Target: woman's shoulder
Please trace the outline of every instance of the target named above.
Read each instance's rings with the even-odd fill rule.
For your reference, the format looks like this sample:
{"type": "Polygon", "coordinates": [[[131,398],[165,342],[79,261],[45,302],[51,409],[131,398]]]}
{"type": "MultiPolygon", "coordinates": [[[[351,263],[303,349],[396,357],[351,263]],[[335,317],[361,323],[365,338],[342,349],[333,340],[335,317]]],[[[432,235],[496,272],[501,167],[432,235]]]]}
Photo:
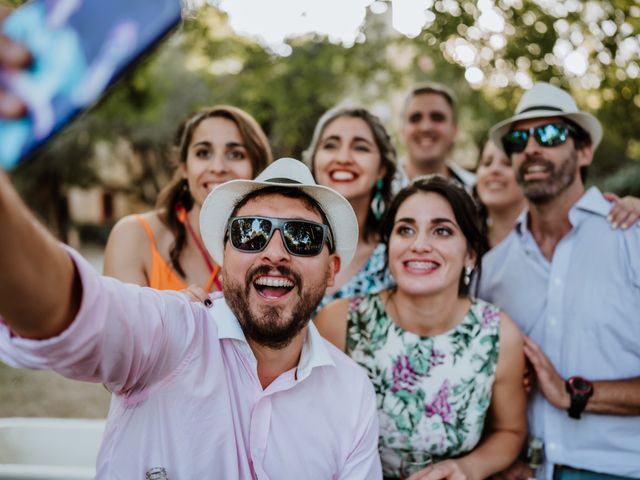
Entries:
{"type": "Polygon", "coordinates": [[[495,325],[499,325],[502,313],[500,308],[494,304],[478,298],[472,298],[469,312],[474,314],[475,317],[479,318],[484,326],[495,325]]]}
{"type": "Polygon", "coordinates": [[[131,214],[122,218],[115,224],[110,233],[107,243],[107,252],[115,251],[122,255],[125,251],[138,252],[146,251],[151,246],[163,245],[172,237],[171,233],[161,220],[159,215],[159,211],[155,210],[139,214],[131,214]]]}
{"type": "Polygon", "coordinates": [[[148,285],[147,273],[151,266],[151,256],[148,251],[153,250],[157,242],[155,233],[150,225],[153,221],[154,212],[148,212],[141,215],[129,215],[120,219],[111,231],[105,249],[103,270],[106,275],[115,277],[121,280],[142,285],[148,285]]]}
{"type": "Polygon", "coordinates": [[[148,212],[130,214],[123,217],[118,220],[112,229],[112,233],[120,234],[123,233],[141,233],[150,228],[154,233],[161,230],[161,228],[166,228],[160,218],[161,210],[146,211],[148,212]]]}
{"type": "Polygon", "coordinates": [[[384,303],[381,297],[384,293],[368,293],[370,294],[357,295],[335,299],[324,306],[319,312],[315,319],[316,326],[320,329],[324,329],[327,324],[335,325],[336,321],[345,325],[353,321],[358,318],[359,322],[372,316],[379,316],[380,311],[384,309],[384,303]]]}
{"type": "Polygon", "coordinates": [[[501,344],[519,345],[522,341],[522,333],[517,325],[510,316],[503,311],[497,306],[489,302],[479,299],[473,299],[471,310],[475,312],[475,318],[479,319],[482,329],[492,328],[499,335],[501,344]]]}
{"type": "Polygon", "coordinates": [[[348,309],[348,298],[340,298],[329,303],[323,307],[313,321],[315,326],[323,337],[339,349],[344,352],[346,348],[346,337],[348,309]]]}

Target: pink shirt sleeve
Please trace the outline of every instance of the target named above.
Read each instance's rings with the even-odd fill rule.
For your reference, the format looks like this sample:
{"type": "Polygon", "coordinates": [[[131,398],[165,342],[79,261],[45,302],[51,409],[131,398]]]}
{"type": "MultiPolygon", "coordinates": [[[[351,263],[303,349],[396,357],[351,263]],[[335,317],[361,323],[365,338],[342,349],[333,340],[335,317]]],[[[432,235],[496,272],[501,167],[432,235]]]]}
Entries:
{"type": "Polygon", "coordinates": [[[69,378],[103,383],[113,392],[128,395],[141,391],[166,378],[187,361],[197,336],[196,327],[206,321],[206,310],[201,305],[191,302],[179,292],[160,291],[123,283],[115,279],[101,276],[74,250],[67,248],[81,278],[83,293],[81,306],[78,314],[70,326],[58,336],[43,340],[24,339],[12,334],[5,323],[0,320],[0,360],[12,366],[36,369],[51,369],[69,378]]]}

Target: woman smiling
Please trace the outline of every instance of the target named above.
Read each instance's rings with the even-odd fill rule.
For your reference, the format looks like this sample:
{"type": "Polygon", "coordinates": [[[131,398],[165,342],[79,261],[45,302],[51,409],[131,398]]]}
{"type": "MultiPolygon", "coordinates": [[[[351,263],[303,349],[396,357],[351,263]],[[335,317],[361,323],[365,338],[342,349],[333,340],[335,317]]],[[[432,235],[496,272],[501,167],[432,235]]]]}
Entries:
{"type": "Polygon", "coordinates": [[[266,135],[256,121],[247,112],[232,106],[220,105],[205,109],[185,121],[179,131],[177,168],[173,180],[160,193],[156,209],[140,215],[130,215],[120,220],[112,230],[106,248],[104,262],[104,274],[128,282],[159,289],[183,290],[189,285],[197,286],[207,292],[221,289],[219,268],[203,247],[200,236],[198,219],[201,207],[206,197],[217,185],[233,179],[252,179],[271,162],[272,156],[266,135]]]}
{"type": "Polygon", "coordinates": [[[523,341],[520,333],[511,320],[495,306],[469,297],[469,276],[478,267],[484,244],[473,201],[462,188],[441,176],[422,177],[399,192],[391,204],[383,225],[383,239],[388,249],[388,264],[398,286],[379,293],[338,300],[325,307],[316,318],[316,324],[323,335],[365,368],[373,383],[378,397],[381,455],[385,477],[399,478],[401,458],[405,453],[418,450],[429,453],[439,461],[434,467],[423,470],[410,478],[486,478],[510,465],[519,453],[525,434],[525,394],[522,381],[524,368],[523,341]]]}
{"type": "Polygon", "coordinates": [[[319,307],[335,299],[382,290],[393,283],[384,263],[386,247],[379,240],[383,214],[391,199],[391,183],[396,171],[396,152],[389,135],[379,119],[362,107],[337,107],[325,113],[317,123],[310,146],[305,153],[305,159],[318,183],[336,190],[348,200],[356,213],[360,235],[354,260],[338,273],[334,286],[329,288],[319,307]]]}

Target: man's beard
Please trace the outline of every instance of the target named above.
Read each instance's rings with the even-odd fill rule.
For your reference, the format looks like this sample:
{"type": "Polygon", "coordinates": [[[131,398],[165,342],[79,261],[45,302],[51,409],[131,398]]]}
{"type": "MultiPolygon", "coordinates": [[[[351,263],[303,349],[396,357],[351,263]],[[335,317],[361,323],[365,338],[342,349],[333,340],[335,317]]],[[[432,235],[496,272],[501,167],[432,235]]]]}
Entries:
{"type": "Polygon", "coordinates": [[[577,153],[574,149],[569,155],[557,168],[552,162],[537,156],[526,155],[525,159],[516,173],[516,180],[522,189],[525,196],[528,200],[535,204],[544,204],[550,202],[561,193],[568,189],[570,185],[574,182],[577,174],[577,153]],[[550,172],[549,178],[545,180],[524,181],[525,170],[532,164],[544,165],[546,169],[550,172]]]}
{"type": "Polygon", "coordinates": [[[261,265],[247,272],[244,285],[239,282],[231,281],[229,275],[223,275],[223,289],[225,300],[239,322],[246,338],[264,346],[274,349],[281,349],[289,345],[294,338],[308,323],[313,313],[324,295],[326,287],[326,281],[319,285],[310,285],[305,289],[304,283],[300,275],[284,265],[273,267],[265,265],[261,265]],[[253,280],[259,276],[275,271],[293,280],[294,287],[299,293],[299,302],[291,308],[291,312],[287,319],[283,317],[285,306],[278,306],[260,305],[255,312],[250,306],[249,301],[253,280]]]}

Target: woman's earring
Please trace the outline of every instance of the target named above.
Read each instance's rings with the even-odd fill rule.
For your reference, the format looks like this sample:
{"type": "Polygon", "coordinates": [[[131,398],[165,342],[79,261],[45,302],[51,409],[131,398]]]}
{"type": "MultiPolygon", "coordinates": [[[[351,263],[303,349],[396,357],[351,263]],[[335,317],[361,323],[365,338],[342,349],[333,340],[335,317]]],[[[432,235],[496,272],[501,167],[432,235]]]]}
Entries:
{"type": "Polygon", "coordinates": [[[371,205],[371,209],[373,213],[376,220],[380,220],[384,212],[385,208],[385,202],[382,193],[383,181],[382,179],[378,179],[375,186],[375,192],[372,199],[371,205]]]}
{"type": "Polygon", "coordinates": [[[469,286],[471,279],[471,273],[473,272],[474,268],[473,266],[466,265],[464,269],[464,276],[463,281],[465,285],[465,286],[469,286]]]}

